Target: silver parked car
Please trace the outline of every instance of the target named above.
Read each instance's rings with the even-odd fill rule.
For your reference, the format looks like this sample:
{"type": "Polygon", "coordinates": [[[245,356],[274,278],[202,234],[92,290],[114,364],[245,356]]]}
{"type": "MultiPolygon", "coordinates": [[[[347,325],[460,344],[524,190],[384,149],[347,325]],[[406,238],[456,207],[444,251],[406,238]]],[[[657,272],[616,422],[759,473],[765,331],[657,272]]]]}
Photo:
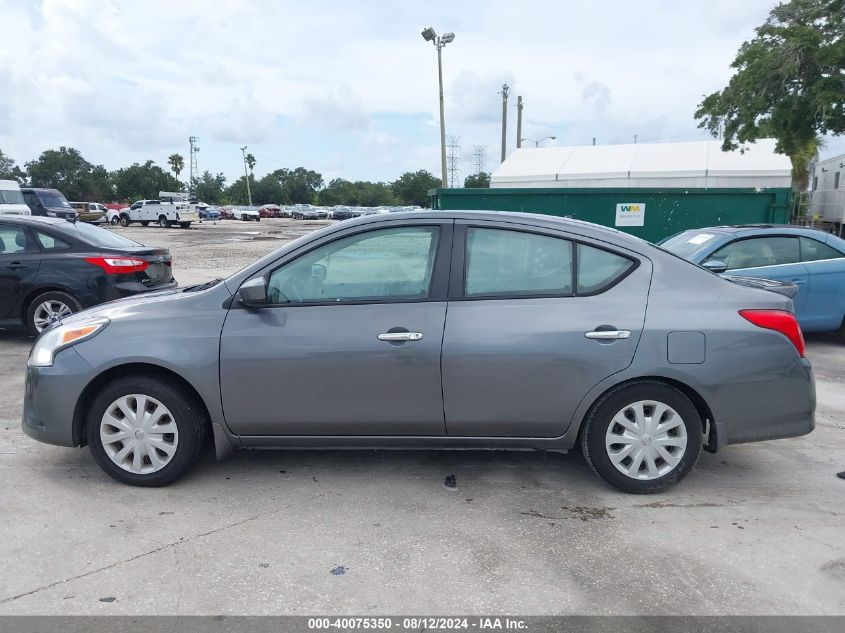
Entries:
{"type": "Polygon", "coordinates": [[[421,212],[373,215],[333,225],[292,242],[227,279],[110,303],[70,317],[42,334],[30,353],[22,428],[37,440],[65,446],[88,445],[96,461],[111,477],[132,485],[166,485],[186,472],[209,434],[220,459],[238,447],[382,447],[581,449],[589,465],[611,486],[633,493],[659,492],[680,480],[691,470],[703,448],[713,452],[729,444],[803,435],[814,429],[814,380],[789,295],[793,287],[771,281],[734,283],[629,235],[587,223],[537,215],[479,212],[421,212]]]}

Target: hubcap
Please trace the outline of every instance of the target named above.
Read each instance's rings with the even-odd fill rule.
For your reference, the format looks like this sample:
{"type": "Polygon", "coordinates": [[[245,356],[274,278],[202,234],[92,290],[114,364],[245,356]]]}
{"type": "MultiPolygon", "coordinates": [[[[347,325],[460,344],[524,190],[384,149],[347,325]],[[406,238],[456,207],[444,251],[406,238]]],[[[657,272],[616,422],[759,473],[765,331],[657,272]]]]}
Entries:
{"type": "Polygon", "coordinates": [[[685,425],[680,415],[666,404],[656,401],[639,401],[626,406],[613,417],[606,433],[606,450],[611,461],[620,472],[631,478],[641,480],[652,480],[663,476],[672,471],[681,460],[686,450],[687,438],[685,425]]]}
{"type": "Polygon", "coordinates": [[[34,313],[34,326],[39,333],[49,326],[63,318],[72,314],[72,309],[61,301],[52,300],[44,302],[37,307],[34,313]]]}
{"type": "Polygon", "coordinates": [[[171,413],[161,402],[152,397],[140,394],[130,394],[116,399],[106,410],[100,423],[100,437],[105,452],[114,463],[122,469],[134,474],[149,474],[161,470],[171,461],[176,452],[178,444],[178,429],[171,413]]]}

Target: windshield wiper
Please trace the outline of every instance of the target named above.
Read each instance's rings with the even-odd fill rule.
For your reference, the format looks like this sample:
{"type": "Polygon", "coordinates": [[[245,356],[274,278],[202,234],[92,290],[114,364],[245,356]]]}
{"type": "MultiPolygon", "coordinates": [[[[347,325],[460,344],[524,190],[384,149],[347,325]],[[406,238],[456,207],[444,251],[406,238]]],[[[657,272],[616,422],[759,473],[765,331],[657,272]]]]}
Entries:
{"type": "Polygon", "coordinates": [[[203,283],[184,288],[182,292],[196,292],[200,291],[205,290],[214,286],[223,281],[222,277],[203,283]]]}

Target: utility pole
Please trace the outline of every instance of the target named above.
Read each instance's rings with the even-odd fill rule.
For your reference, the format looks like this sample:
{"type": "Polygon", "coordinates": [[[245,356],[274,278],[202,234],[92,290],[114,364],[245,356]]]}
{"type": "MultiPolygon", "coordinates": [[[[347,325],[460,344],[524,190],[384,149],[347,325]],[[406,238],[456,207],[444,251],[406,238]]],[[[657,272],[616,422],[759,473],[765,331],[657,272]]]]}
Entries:
{"type": "Polygon", "coordinates": [[[460,147],[459,142],[461,137],[455,136],[448,136],[448,164],[449,186],[453,188],[457,186],[460,187],[459,176],[459,170],[460,158],[459,153],[460,147]],[[456,180],[459,184],[456,185],[456,180]]]}
{"type": "Polygon", "coordinates": [[[634,134],[633,137],[634,144],[637,144],[638,139],[638,135],[636,134],[634,134]]]}
{"type": "Polygon", "coordinates": [[[252,207],[251,191],[245,153],[247,146],[241,147],[243,157],[246,185],[247,185],[249,206],[252,207]]]}
{"type": "Polygon", "coordinates": [[[195,136],[190,136],[189,139],[190,148],[189,153],[189,194],[194,195],[196,191],[196,184],[199,178],[198,171],[198,163],[196,154],[200,151],[198,146],[199,138],[195,136]]]}
{"type": "Polygon", "coordinates": [[[507,83],[503,83],[501,92],[503,104],[502,107],[502,127],[501,150],[501,162],[504,162],[506,155],[506,141],[507,119],[507,105],[509,90],[510,89],[507,83]]]}
{"type": "Polygon", "coordinates": [[[523,100],[522,96],[517,96],[517,132],[516,147],[519,148],[521,147],[522,135],[522,122],[523,104],[523,100]]]}
{"type": "Polygon", "coordinates": [[[596,137],[593,137],[592,140],[592,145],[595,146],[596,144],[596,137]]]}

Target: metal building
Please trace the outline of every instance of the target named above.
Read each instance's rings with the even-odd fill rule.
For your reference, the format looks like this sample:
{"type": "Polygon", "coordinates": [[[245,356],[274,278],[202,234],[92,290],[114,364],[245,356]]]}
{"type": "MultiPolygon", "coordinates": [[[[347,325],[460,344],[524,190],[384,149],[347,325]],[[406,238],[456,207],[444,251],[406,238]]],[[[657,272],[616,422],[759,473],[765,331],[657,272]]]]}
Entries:
{"type": "Polygon", "coordinates": [[[838,232],[845,220],[845,154],[822,161],[817,162],[814,167],[811,185],[809,212],[814,222],[820,221],[834,223],[838,232]]]}

